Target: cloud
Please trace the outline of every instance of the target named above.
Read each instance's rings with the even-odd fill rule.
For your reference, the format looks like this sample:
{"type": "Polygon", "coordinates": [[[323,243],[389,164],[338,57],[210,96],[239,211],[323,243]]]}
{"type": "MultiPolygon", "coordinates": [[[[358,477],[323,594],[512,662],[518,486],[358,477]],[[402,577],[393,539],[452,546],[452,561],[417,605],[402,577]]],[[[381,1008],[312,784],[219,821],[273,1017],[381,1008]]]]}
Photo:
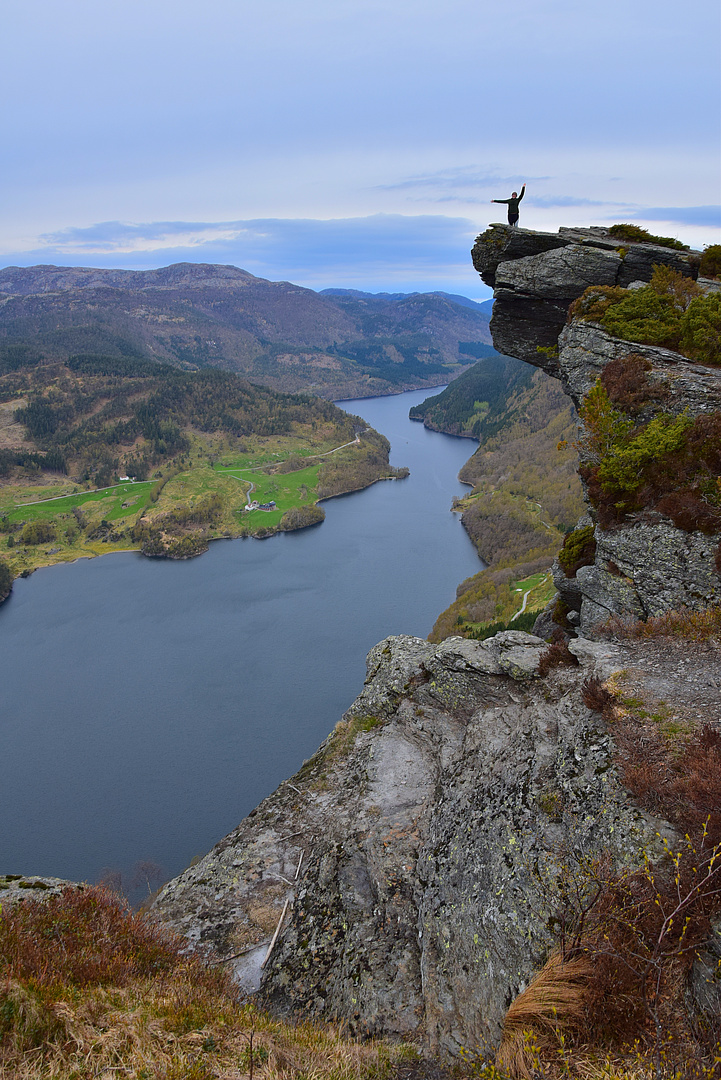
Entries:
{"type": "Polygon", "coordinates": [[[686,225],[721,228],[721,205],[706,205],[704,206],[653,208],[639,209],[633,211],[635,217],[650,221],[667,221],[686,225]]]}
{"type": "Polygon", "coordinates": [[[471,267],[469,252],[480,226],[466,218],[435,215],[376,214],[371,216],[325,220],[275,218],[211,222],[170,221],[138,223],[111,221],[64,229],[41,236],[39,245],[16,258],[22,266],[35,262],[139,268],[155,267],[178,261],[230,263],[272,280],[288,280],[312,287],[352,286],[375,291],[404,291],[441,289],[483,297],[489,293],[471,267]]]}
{"type": "Polygon", "coordinates": [[[488,188],[498,186],[504,186],[523,183],[523,179],[518,176],[504,176],[493,170],[482,172],[475,166],[460,167],[412,176],[390,184],[378,185],[375,190],[410,190],[416,188],[432,188],[437,190],[467,188],[488,188]]]}
{"type": "Polygon", "coordinates": [[[570,196],[557,195],[539,196],[530,196],[526,196],[527,204],[530,205],[545,208],[564,207],[587,206],[599,206],[618,205],[604,200],[595,200],[570,196]]]}

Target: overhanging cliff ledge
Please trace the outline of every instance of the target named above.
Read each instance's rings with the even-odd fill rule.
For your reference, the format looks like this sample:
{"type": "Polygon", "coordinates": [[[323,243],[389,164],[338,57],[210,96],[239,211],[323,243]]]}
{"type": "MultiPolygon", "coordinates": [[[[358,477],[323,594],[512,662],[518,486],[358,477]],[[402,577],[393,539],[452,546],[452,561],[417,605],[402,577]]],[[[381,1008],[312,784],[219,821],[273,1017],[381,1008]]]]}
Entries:
{"type": "Polygon", "coordinates": [[[655,244],[620,241],[603,228],[562,228],[555,234],[516,228],[501,224],[492,224],[477,239],[472,252],[473,264],[485,283],[494,288],[495,303],[490,327],[495,348],[500,352],[528,362],[555,376],[560,374],[557,359],[538,349],[553,349],[567,320],[569,305],[591,285],[627,287],[636,282],[649,282],[655,265],[666,265],[696,281],[701,252],[676,250],[655,244]]]}

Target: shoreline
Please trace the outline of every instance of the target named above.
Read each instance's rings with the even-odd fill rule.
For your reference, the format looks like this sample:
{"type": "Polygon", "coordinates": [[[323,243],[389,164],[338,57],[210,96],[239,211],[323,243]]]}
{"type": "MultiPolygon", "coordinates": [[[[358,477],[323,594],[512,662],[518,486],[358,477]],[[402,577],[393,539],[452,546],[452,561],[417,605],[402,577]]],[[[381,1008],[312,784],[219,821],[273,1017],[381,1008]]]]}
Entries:
{"type": "MultiPolygon", "coordinates": [[[[177,557],[164,554],[144,554],[140,546],[134,545],[129,547],[111,548],[105,551],[92,551],[76,554],[70,558],[61,558],[32,567],[17,574],[13,581],[22,578],[28,578],[38,571],[62,565],[69,565],[85,559],[90,560],[114,554],[125,554],[136,552],[144,558],[159,560],[163,559],[178,562],[200,557],[208,552],[208,547],[194,554],[177,557]]],[[[233,540],[253,540],[264,541],[288,531],[274,526],[261,535],[256,535],[249,533],[241,533],[217,536],[207,538],[208,546],[216,541],[233,540]]],[[[366,490],[378,482],[403,479],[407,477],[389,476],[378,477],[366,484],[328,495],[317,500],[313,505],[366,490]]],[[[322,524],[322,521],[314,521],[291,531],[299,531],[322,524]]],[[[12,594],[12,586],[5,596],[0,596],[0,604],[4,603],[12,594]]]]}

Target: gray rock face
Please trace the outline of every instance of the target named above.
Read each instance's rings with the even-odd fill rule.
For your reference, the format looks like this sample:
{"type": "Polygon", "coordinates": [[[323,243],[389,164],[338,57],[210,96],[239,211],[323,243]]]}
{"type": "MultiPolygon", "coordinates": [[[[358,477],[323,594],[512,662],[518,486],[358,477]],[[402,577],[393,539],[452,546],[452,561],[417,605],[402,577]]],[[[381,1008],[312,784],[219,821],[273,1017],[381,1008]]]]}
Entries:
{"type": "Polygon", "coordinates": [[[582,705],[580,684],[592,673],[604,678],[628,662],[622,648],[585,641],[573,642],[581,667],[562,669],[542,682],[535,673],[545,642],[521,632],[507,632],[483,643],[451,638],[436,647],[413,637],[388,638],[370,652],[366,688],[319,752],[203,860],[163,888],[154,910],[199,950],[214,948],[233,965],[238,982],[259,994],[276,1012],[344,1018],[355,1033],[423,1034],[430,1049],[447,1055],[497,1035],[507,1004],[525,984],[549,946],[546,913],[553,905],[554,852],[580,845],[589,851],[607,847],[620,863],[636,859],[641,844],[654,845],[657,824],[634,807],[616,777],[611,740],[598,716],[582,705]],[[260,968],[272,930],[287,898],[293,902],[270,960],[260,968]],[[540,883],[532,868],[546,866],[546,884],[540,883]]]}
{"type": "Polygon", "coordinates": [[[502,353],[527,361],[555,376],[560,372],[555,358],[538,350],[554,348],[565,324],[569,305],[591,285],[619,285],[626,288],[631,282],[650,280],[654,264],[668,265],[695,279],[697,275],[698,253],[677,251],[656,245],[621,242],[609,237],[605,229],[561,229],[558,234],[542,233],[496,224],[478,238],[472,252],[473,263],[486,284],[493,286],[496,301],[490,326],[495,348],[502,353]]]}
{"type": "Polygon", "coordinates": [[[662,520],[655,523],[640,522],[614,532],[596,531],[596,566],[580,567],[576,576],[581,601],[580,608],[582,634],[593,635],[596,624],[606,621],[610,615],[632,616],[636,619],[659,615],[682,606],[702,610],[721,601],[721,578],[715,568],[714,559],[721,535],[708,535],[698,532],[688,533],[662,520]],[[602,568],[610,564],[616,568],[613,573],[602,568]]]}
{"type": "Polygon", "coordinates": [[[83,884],[53,877],[44,877],[33,875],[28,876],[24,875],[11,874],[9,875],[0,875],[0,908],[6,912],[16,904],[30,899],[35,900],[45,900],[52,896],[58,895],[67,887],[81,890],[85,887],[83,884]]]}
{"type": "Polygon", "coordinates": [[[721,409],[721,376],[718,368],[712,368],[690,362],[679,354],[664,348],[633,343],[610,336],[598,324],[582,321],[574,321],[564,327],[559,336],[558,374],[566,391],[572,398],[577,408],[610,361],[627,357],[631,352],[649,361],[652,366],[648,373],[649,381],[665,391],[663,410],[678,416],[685,411],[692,417],[721,409]]]}

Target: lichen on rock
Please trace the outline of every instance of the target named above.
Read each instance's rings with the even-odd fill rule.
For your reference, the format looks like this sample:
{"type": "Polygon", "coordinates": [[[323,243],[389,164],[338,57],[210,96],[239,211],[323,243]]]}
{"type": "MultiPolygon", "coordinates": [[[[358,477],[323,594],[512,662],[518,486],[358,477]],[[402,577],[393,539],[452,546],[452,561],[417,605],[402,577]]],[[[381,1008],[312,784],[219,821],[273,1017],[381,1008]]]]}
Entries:
{"type": "Polygon", "coordinates": [[[654,844],[657,824],[634,806],[616,776],[611,738],[597,715],[588,711],[580,696],[583,677],[607,676],[627,663],[624,649],[600,643],[572,642],[582,667],[560,670],[542,681],[536,673],[545,642],[516,630],[479,643],[454,637],[437,646],[406,636],[386,639],[369,653],[367,685],[343,718],[347,727],[330,736],[312,759],[199,863],[162,889],[153,909],[197,949],[214,949],[234,966],[238,981],[279,1013],[343,1018],[354,1033],[420,1034],[432,1051],[446,1055],[498,1034],[507,1003],[525,983],[551,943],[547,920],[554,900],[533,869],[543,864],[550,881],[558,855],[575,849],[610,850],[621,863],[636,858],[641,847],[654,844]],[[261,972],[269,934],[252,936],[252,911],[265,903],[279,912],[288,897],[293,904],[272,955],[261,972]]]}

